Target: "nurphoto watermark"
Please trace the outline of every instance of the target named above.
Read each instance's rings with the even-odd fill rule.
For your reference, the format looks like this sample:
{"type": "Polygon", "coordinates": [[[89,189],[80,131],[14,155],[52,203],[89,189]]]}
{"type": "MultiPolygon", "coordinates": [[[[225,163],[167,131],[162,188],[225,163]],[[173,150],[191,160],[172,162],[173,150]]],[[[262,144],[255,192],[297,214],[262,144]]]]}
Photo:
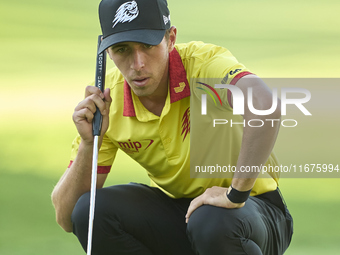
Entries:
{"type": "MultiPolygon", "coordinates": [[[[340,80],[324,79],[262,79],[269,86],[265,89],[266,97],[260,97],[258,86],[242,88],[228,79],[202,78],[191,79],[190,117],[191,121],[190,135],[191,139],[191,149],[190,156],[191,160],[190,171],[192,178],[231,178],[236,171],[249,171],[258,173],[260,178],[274,178],[278,177],[299,178],[340,178],[339,162],[335,158],[328,162],[322,157],[311,157],[310,147],[321,148],[315,142],[320,140],[317,135],[317,130],[322,128],[322,134],[327,133],[331,140],[322,152],[330,158],[335,148],[340,149],[331,143],[336,142],[338,136],[332,135],[332,130],[338,125],[334,116],[340,112],[340,104],[337,98],[340,94],[340,80]],[[280,156],[272,152],[266,163],[260,166],[243,166],[236,168],[241,147],[244,128],[250,129],[265,130],[272,128],[278,128],[278,133],[289,131],[292,135],[279,146],[286,146],[292,154],[293,159],[298,153],[300,161],[289,161],[279,162],[280,156]],[[313,130],[307,141],[303,141],[303,128],[307,133],[313,130]],[[298,149],[304,145],[304,150],[298,149]],[[258,100],[266,100],[264,103],[258,100]]],[[[322,154],[315,152],[317,156],[322,154]]]]}

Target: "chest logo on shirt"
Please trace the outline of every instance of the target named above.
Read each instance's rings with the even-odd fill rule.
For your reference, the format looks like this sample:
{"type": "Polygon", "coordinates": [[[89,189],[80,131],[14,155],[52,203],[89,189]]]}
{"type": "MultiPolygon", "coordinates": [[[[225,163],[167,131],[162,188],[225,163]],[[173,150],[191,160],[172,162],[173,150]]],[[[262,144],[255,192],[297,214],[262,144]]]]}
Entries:
{"type": "Polygon", "coordinates": [[[178,87],[174,87],[175,93],[179,93],[183,91],[186,85],[184,82],[179,83],[179,86],[178,87]]]}
{"type": "Polygon", "coordinates": [[[138,141],[131,141],[130,139],[126,142],[118,142],[118,144],[123,151],[127,153],[138,153],[138,152],[147,150],[154,141],[155,140],[149,139],[145,139],[138,141]]]}
{"type": "Polygon", "coordinates": [[[190,133],[190,107],[188,107],[186,111],[184,113],[182,119],[182,130],[181,135],[183,135],[183,141],[184,141],[188,133],[190,133]]]}

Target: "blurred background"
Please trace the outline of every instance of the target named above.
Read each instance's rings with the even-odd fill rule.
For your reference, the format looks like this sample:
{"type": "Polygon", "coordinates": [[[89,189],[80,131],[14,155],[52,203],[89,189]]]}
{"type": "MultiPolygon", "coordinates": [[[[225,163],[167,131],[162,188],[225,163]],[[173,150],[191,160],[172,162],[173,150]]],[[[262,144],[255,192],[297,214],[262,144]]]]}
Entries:
{"type": "MultiPolygon", "coordinates": [[[[56,224],[54,210],[50,200],[50,193],[69,163],[71,143],[77,132],[72,122],[73,109],[83,97],[85,86],[94,79],[97,35],[101,33],[96,10],[100,1],[85,1],[1,0],[0,5],[0,216],[0,255],[75,254],[84,254],[75,236],[66,233],[56,224]]],[[[266,0],[251,1],[201,0],[168,0],[171,13],[171,22],[178,27],[178,42],[197,40],[225,46],[250,70],[263,78],[339,78],[340,64],[340,21],[338,17],[340,2],[336,0],[315,1],[289,0],[282,2],[266,0]]],[[[291,245],[286,254],[293,255],[340,254],[340,224],[340,178],[283,178],[279,184],[295,221],[295,231],[291,245]]],[[[309,88],[312,94],[310,105],[315,114],[308,118],[301,114],[297,117],[300,124],[295,128],[282,128],[275,149],[282,164],[340,164],[339,113],[339,81],[332,79],[309,88]]],[[[106,185],[131,182],[149,182],[143,170],[120,152],[106,185]]]]}

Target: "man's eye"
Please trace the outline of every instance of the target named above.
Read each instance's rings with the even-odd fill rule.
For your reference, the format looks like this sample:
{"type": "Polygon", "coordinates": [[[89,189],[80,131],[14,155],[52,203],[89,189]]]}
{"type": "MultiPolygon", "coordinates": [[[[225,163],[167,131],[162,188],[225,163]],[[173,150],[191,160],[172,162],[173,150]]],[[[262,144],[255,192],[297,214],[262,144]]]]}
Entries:
{"type": "Polygon", "coordinates": [[[122,47],[120,48],[119,48],[115,51],[119,53],[123,53],[128,49],[126,47],[122,47]]]}
{"type": "Polygon", "coordinates": [[[154,45],[144,44],[144,47],[148,49],[152,48],[153,46],[154,45]]]}

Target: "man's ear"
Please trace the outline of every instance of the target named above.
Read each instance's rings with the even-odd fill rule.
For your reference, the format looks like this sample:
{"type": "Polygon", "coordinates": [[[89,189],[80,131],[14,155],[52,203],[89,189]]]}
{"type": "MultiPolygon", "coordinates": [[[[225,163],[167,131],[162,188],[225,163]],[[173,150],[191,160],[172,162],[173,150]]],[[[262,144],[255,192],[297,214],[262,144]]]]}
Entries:
{"type": "Polygon", "coordinates": [[[177,28],[174,26],[173,25],[170,29],[169,38],[168,49],[170,53],[174,48],[176,42],[177,32],[177,28]]]}

